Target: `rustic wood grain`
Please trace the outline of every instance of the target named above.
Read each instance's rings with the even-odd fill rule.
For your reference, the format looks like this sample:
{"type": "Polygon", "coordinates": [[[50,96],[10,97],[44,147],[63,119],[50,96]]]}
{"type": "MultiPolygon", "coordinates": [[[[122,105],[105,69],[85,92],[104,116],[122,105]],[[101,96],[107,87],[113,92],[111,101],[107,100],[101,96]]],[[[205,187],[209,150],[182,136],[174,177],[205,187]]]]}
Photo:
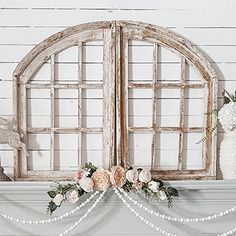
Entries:
{"type": "MultiPolygon", "coordinates": [[[[184,132],[182,131],[180,131],[179,136],[179,146],[178,163],[178,170],[182,170],[183,168],[183,163],[184,145],[184,132]]],[[[184,102],[185,96],[185,92],[183,87],[181,87],[180,90],[180,118],[179,125],[181,129],[184,129],[184,108],[185,106],[184,102]]],[[[181,71],[180,82],[183,83],[185,82],[186,70],[186,60],[183,58],[181,58],[181,71]]]]}
{"type": "MultiPolygon", "coordinates": [[[[51,115],[50,119],[51,123],[51,128],[54,128],[55,126],[55,88],[53,87],[55,79],[55,55],[54,53],[51,57],[51,80],[50,95],[51,115]]],[[[53,129],[51,129],[50,136],[50,170],[54,170],[55,162],[55,137],[53,129]]]]}
{"type": "Polygon", "coordinates": [[[157,124],[157,99],[158,93],[157,88],[158,72],[158,44],[154,43],[153,48],[153,88],[152,107],[153,110],[152,115],[152,125],[153,129],[152,138],[152,152],[151,169],[154,170],[155,168],[155,164],[157,156],[157,151],[156,153],[157,147],[157,134],[156,130],[157,124]]]}
{"type": "MultiPolygon", "coordinates": [[[[78,84],[82,85],[83,75],[83,43],[81,42],[79,43],[78,44],[78,84]]],[[[83,100],[82,91],[82,86],[79,86],[78,91],[78,127],[82,128],[82,98],[83,100]]],[[[82,165],[82,132],[78,132],[78,166],[82,165]]]]}
{"type": "MultiPolygon", "coordinates": [[[[216,74],[214,70],[207,59],[189,42],[170,30],[157,26],[139,22],[125,21],[103,21],[84,24],[72,27],[53,35],[35,47],[18,65],[13,74],[15,81],[13,90],[14,94],[14,99],[15,129],[22,133],[24,141],[27,142],[27,133],[47,133],[51,134],[58,133],[75,133],[90,132],[94,133],[99,132],[103,132],[103,150],[104,154],[103,163],[104,167],[108,167],[115,163],[120,163],[126,168],[129,164],[129,154],[128,150],[129,142],[129,132],[150,132],[153,134],[152,155],[152,168],[154,167],[155,153],[156,146],[155,141],[157,132],[179,132],[179,163],[176,171],[161,170],[153,171],[153,176],[160,176],[165,179],[204,179],[215,178],[216,142],[216,131],[210,134],[211,129],[216,125],[216,119],[209,114],[206,117],[205,123],[204,127],[184,127],[184,89],[205,89],[205,112],[209,112],[217,107],[217,83],[216,74]],[[79,109],[81,109],[81,89],[103,89],[103,128],[84,128],[80,122],[77,128],[54,128],[54,121],[51,120],[51,127],[35,128],[31,128],[27,127],[26,89],[43,89],[47,88],[51,90],[51,101],[54,100],[54,89],[79,89],[79,109]],[[80,55],[78,62],[78,83],[74,84],[56,84],[52,82],[43,84],[31,83],[33,76],[43,64],[59,52],[73,46],[79,46],[78,52],[80,55]],[[154,75],[152,83],[128,83],[128,44],[129,40],[138,40],[148,42],[154,44],[153,73],[154,75]],[[81,57],[82,43],[96,40],[103,40],[104,44],[103,48],[104,50],[104,79],[103,84],[84,84],[82,80],[81,57]],[[153,89],[153,118],[152,127],[130,127],[128,121],[129,110],[128,103],[128,89],[153,89]],[[154,105],[157,98],[156,89],[180,89],[181,96],[180,115],[180,122],[179,127],[159,127],[154,117],[158,108],[154,105]],[[204,133],[207,137],[206,143],[203,146],[203,152],[204,168],[201,170],[183,170],[182,166],[183,148],[183,133],[192,132],[204,133]],[[176,54],[182,59],[181,80],[177,83],[165,83],[157,82],[156,74],[157,70],[156,53],[157,46],[166,48],[176,54]],[[202,83],[197,83],[189,84],[184,81],[186,63],[196,68],[200,73],[202,77],[202,83]]],[[[48,176],[43,172],[31,172],[27,170],[27,160],[25,154],[15,152],[15,174],[16,178],[36,178],[42,174],[42,178],[56,178],[60,177],[65,178],[68,172],[49,171],[48,176]]],[[[81,162],[81,155],[79,152],[79,162],[81,162]]],[[[79,118],[81,118],[80,112],[78,111],[79,118]]],[[[53,101],[50,108],[53,108],[53,101]]],[[[52,147],[54,146],[52,137],[52,147]]],[[[51,170],[53,165],[51,160],[51,170]]],[[[81,140],[78,145],[81,146],[81,140]]],[[[50,155],[53,156],[53,150],[50,155]]],[[[53,113],[50,117],[54,117],[53,113]]]]}

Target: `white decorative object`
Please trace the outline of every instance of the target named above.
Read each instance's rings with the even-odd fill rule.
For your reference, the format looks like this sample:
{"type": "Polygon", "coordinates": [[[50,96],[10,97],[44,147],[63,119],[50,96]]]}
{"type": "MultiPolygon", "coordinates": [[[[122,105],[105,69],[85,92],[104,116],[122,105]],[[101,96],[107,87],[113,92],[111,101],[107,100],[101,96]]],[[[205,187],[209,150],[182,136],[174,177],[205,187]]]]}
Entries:
{"type": "Polygon", "coordinates": [[[220,110],[218,116],[219,122],[220,122],[222,126],[225,131],[226,132],[234,130],[236,127],[236,103],[232,101],[228,103],[223,105],[223,106],[220,110]]]}
{"type": "MultiPolygon", "coordinates": [[[[3,128],[3,126],[7,126],[8,125],[8,121],[5,119],[0,117],[0,144],[7,144],[12,147],[16,149],[21,149],[25,151],[27,156],[29,156],[29,154],[26,150],[25,145],[20,139],[20,135],[12,130],[7,128],[3,128]]],[[[4,174],[4,170],[1,166],[1,160],[0,163],[0,181],[11,181],[11,179],[7,176],[4,174]]]]}
{"type": "Polygon", "coordinates": [[[232,131],[230,131],[226,132],[223,141],[221,142],[220,151],[220,167],[223,177],[223,179],[228,180],[235,180],[236,178],[236,130],[232,131]]]}
{"type": "Polygon", "coordinates": [[[20,136],[16,131],[15,133],[12,129],[6,128],[2,128],[3,124],[5,127],[8,123],[7,120],[0,117],[0,144],[7,144],[13,148],[17,149],[21,149],[25,151],[28,157],[30,155],[26,151],[25,143],[24,143],[20,140],[20,136]]]}

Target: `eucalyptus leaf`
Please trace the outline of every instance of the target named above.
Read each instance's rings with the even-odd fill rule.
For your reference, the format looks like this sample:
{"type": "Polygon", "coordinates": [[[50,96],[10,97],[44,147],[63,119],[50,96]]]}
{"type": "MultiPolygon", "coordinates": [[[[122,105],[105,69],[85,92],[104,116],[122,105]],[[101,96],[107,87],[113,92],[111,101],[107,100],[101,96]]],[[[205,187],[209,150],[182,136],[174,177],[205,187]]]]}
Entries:
{"type": "Polygon", "coordinates": [[[171,196],[179,196],[179,195],[178,191],[174,188],[173,187],[169,187],[168,186],[167,191],[171,196]]]}
{"type": "Polygon", "coordinates": [[[47,192],[50,197],[53,198],[56,196],[56,192],[54,191],[49,191],[47,192]]]}
{"type": "Polygon", "coordinates": [[[49,214],[52,214],[57,208],[57,206],[54,202],[50,201],[48,205],[48,209],[47,210],[49,214]]]}

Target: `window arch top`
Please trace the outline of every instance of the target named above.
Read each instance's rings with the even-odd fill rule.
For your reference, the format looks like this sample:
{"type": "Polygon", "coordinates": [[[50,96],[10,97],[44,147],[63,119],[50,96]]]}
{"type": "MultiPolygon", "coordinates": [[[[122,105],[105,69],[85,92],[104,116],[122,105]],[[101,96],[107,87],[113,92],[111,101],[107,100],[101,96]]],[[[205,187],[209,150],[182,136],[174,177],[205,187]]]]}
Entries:
{"type": "MultiPolygon", "coordinates": [[[[38,134],[46,134],[50,136],[49,170],[32,170],[29,166],[30,159],[23,152],[15,151],[15,178],[21,178],[38,179],[38,175],[45,179],[60,178],[64,179],[73,176],[72,171],[62,171],[57,165],[58,151],[56,147],[58,143],[57,138],[64,134],[78,134],[78,165],[83,162],[83,135],[89,133],[102,135],[102,164],[105,168],[115,164],[130,165],[135,163],[134,146],[136,134],[148,133],[151,141],[147,145],[150,150],[150,161],[145,166],[151,167],[153,175],[167,179],[206,178],[215,178],[216,132],[210,133],[216,122],[215,118],[210,115],[209,111],[214,110],[217,105],[217,83],[216,74],[210,63],[199,50],[192,46],[190,42],[170,30],[157,26],[140,22],[126,21],[103,21],[82,24],[68,28],[51,36],[39,44],[26,55],[18,65],[13,73],[14,87],[14,124],[15,130],[23,134],[27,149],[30,150],[31,136],[38,134]],[[33,109],[32,104],[28,106],[29,102],[33,100],[31,92],[36,89],[49,90],[49,96],[49,124],[45,127],[34,127],[29,120],[34,116],[30,113],[33,109]],[[60,126],[57,119],[61,118],[58,110],[60,106],[55,103],[61,101],[60,92],[67,89],[77,91],[76,103],[78,120],[73,127],[60,126]],[[101,116],[102,124],[89,129],[83,119],[87,116],[84,102],[87,98],[83,91],[97,90],[103,93],[100,99],[102,106],[101,116]],[[86,51],[85,46],[95,42],[100,42],[101,54],[101,61],[90,64],[99,64],[103,74],[99,82],[86,81],[86,51]],[[200,134],[207,137],[201,148],[202,168],[188,167],[187,161],[189,142],[186,138],[192,134],[200,134]],[[162,138],[173,133],[177,138],[178,146],[169,148],[176,151],[176,167],[160,167],[162,138]],[[74,76],[68,69],[68,77],[74,77],[62,82],[58,81],[59,66],[68,62],[61,62],[57,59],[62,53],[73,47],[76,51],[76,60],[69,62],[76,68],[74,76]],[[135,116],[136,96],[138,90],[145,91],[146,107],[150,103],[151,111],[150,116],[141,113],[137,116],[145,116],[148,122],[143,125],[137,124],[135,116]],[[191,106],[195,106],[200,98],[194,93],[201,94],[203,107],[202,112],[202,125],[197,125],[186,120],[195,116],[194,120],[201,119],[199,114],[191,114],[191,106]],[[176,120],[176,124],[162,124],[162,108],[178,104],[178,114],[164,114],[166,121],[173,115],[176,120]],[[136,75],[133,71],[135,66],[141,71],[142,66],[151,70],[151,79],[131,79],[136,75]],[[147,50],[142,52],[144,57],[150,51],[151,58],[143,62],[133,59],[136,55],[132,48],[136,47],[139,51],[143,42],[147,50]],[[49,69],[50,79],[37,83],[36,77],[45,64],[49,69]],[[166,62],[163,58],[164,49],[180,59],[166,62]],[[188,78],[192,67],[199,75],[200,80],[192,81],[188,78]],[[179,73],[172,72],[171,79],[166,75],[162,76],[164,70],[171,72],[173,68],[179,66],[179,73]],[[170,101],[178,100],[177,103],[161,105],[165,100],[170,101]],[[168,93],[171,95],[162,95],[168,93]]],[[[64,116],[69,115],[63,111],[64,116]]],[[[139,97],[139,101],[143,100],[139,97]]]]}

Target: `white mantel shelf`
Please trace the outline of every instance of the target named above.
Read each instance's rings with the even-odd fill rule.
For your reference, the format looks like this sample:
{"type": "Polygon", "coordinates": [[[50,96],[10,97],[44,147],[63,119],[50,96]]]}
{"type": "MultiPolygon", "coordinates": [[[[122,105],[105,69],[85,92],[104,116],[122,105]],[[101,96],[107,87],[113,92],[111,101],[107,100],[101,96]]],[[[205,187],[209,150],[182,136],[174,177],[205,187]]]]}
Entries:
{"type": "MultiPolygon", "coordinates": [[[[206,216],[220,212],[230,208],[236,205],[236,181],[210,180],[206,181],[173,181],[165,182],[166,186],[171,186],[176,187],[179,191],[180,197],[174,199],[174,205],[172,209],[169,209],[166,202],[157,203],[150,207],[167,215],[179,217],[193,217],[206,216]]],[[[112,190],[109,190],[96,209],[88,218],[84,223],[74,230],[72,235],[87,236],[154,236],[162,236],[143,224],[125,207],[112,190]]],[[[46,214],[46,208],[47,204],[50,199],[47,193],[54,182],[0,182],[0,211],[20,218],[31,219],[38,219],[49,218],[46,214]]],[[[148,218],[164,229],[179,236],[215,236],[219,233],[224,232],[236,227],[236,212],[211,222],[205,222],[201,225],[197,223],[193,223],[190,225],[179,224],[175,222],[170,223],[162,219],[151,217],[148,218]]],[[[60,222],[54,224],[41,226],[23,225],[12,224],[8,222],[0,217],[0,236],[28,236],[52,236],[57,235],[73,224],[77,218],[87,210],[82,208],[81,211],[70,217],[60,222]]],[[[55,212],[57,216],[73,209],[74,205],[66,202],[59,210],[55,212]]],[[[144,204],[148,204],[146,200],[141,196],[132,194],[133,197],[144,204]]]]}
{"type": "MultiPolygon", "coordinates": [[[[236,180],[207,180],[205,181],[201,180],[198,180],[194,181],[171,181],[165,182],[165,185],[176,187],[179,190],[211,190],[222,190],[227,189],[236,190],[236,180]]],[[[14,181],[10,182],[0,182],[0,193],[3,191],[17,192],[21,191],[44,192],[49,190],[50,188],[55,182],[40,182],[32,181],[28,182],[24,181],[14,181]]],[[[63,182],[59,182],[62,183],[63,185],[63,182]]]]}

